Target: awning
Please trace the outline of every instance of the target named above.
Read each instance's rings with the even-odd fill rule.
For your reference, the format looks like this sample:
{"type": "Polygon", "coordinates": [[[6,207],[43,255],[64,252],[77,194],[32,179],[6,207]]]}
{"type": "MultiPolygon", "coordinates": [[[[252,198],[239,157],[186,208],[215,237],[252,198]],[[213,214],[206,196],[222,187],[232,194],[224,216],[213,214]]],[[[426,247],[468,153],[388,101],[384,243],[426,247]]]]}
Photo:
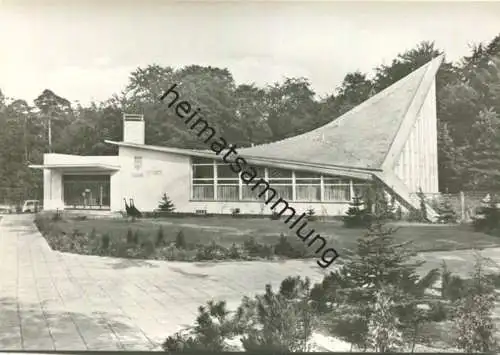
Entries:
{"type": "Polygon", "coordinates": [[[92,164],[55,164],[33,165],[29,165],[30,168],[35,169],[47,169],[63,171],[70,172],[90,172],[117,171],[121,167],[112,165],[104,164],[98,164],[94,163],[92,164]]]}

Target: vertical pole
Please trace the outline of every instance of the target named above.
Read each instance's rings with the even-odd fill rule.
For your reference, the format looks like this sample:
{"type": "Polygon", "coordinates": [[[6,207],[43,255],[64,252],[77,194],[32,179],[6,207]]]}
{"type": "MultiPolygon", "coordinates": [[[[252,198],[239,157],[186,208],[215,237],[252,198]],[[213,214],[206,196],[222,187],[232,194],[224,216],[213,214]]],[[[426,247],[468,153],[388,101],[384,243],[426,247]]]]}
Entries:
{"type": "Polygon", "coordinates": [[[102,208],[103,202],[103,186],[101,183],[100,187],[100,191],[99,204],[100,208],[102,208]]]}
{"type": "Polygon", "coordinates": [[[463,191],[460,191],[460,196],[461,214],[461,221],[464,222],[465,222],[466,217],[465,214],[465,196],[463,191]]]}
{"type": "Polygon", "coordinates": [[[217,161],[215,160],[213,160],[213,167],[214,175],[213,173],[214,179],[214,198],[213,198],[216,202],[218,199],[218,192],[217,194],[218,187],[217,176],[218,178],[217,169],[217,161]]]}
{"type": "Polygon", "coordinates": [[[48,125],[48,137],[49,149],[49,153],[52,153],[52,138],[51,121],[51,117],[49,114],[48,125]]]}

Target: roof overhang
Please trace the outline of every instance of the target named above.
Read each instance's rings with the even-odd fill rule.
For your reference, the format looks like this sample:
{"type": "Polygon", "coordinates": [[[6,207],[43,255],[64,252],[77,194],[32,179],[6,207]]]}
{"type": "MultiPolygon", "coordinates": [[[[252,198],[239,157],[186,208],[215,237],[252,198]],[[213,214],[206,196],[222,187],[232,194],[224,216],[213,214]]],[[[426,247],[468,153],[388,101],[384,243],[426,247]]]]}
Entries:
{"type": "MultiPolygon", "coordinates": [[[[373,172],[380,171],[377,169],[365,169],[328,165],[323,165],[268,158],[255,157],[238,154],[238,156],[244,158],[247,163],[257,166],[275,167],[285,169],[293,169],[325,174],[343,176],[366,180],[373,180],[373,172]]],[[[176,154],[187,156],[199,157],[219,160],[223,160],[223,154],[218,155],[211,151],[205,150],[196,150],[156,146],[106,140],[105,143],[125,147],[160,152],[176,154]]]]}
{"type": "Polygon", "coordinates": [[[112,172],[116,171],[120,169],[120,167],[112,165],[104,164],[44,164],[42,165],[29,165],[30,168],[35,169],[44,169],[61,171],[66,172],[88,173],[97,172],[112,172]]]}

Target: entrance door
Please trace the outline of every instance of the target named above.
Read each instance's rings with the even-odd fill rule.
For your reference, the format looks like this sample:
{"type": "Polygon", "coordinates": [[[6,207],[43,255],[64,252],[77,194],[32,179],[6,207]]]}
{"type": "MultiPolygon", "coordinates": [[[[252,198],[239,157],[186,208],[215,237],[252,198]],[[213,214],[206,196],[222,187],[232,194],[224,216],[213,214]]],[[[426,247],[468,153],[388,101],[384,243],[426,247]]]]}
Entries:
{"type": "Polygon", "coordinates": [[[110,205],[110,175],[77,175],[70,174],[66,175],[63,175],[64,197],[65,208],[84,209],[109,209],[110,205]]]}

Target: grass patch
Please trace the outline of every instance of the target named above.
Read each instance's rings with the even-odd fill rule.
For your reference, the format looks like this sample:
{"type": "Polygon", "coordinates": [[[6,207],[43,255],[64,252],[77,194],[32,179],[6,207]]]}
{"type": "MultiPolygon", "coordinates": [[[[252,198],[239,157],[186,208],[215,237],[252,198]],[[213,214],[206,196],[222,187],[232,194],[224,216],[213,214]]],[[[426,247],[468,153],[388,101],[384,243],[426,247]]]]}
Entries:
{"type": "MultiPolygon", "coordinates": [[[[165,259],[155,254],[160,249],[164,249],[163,254],[171,255],[166,260],[200,260],[227,259],[227,254],[247,260],[256,257],[270,258],[270,255],[289,258],[316,257],[313,248],[309,248],[281,221],[275,221],[268,218],[253,219],[234,218],[230,216],[202,217],[176,217],[152,219],[144,219],[131,222],[124,219],[109,219],[62,215],[55,219],[53,214],[46,213],[37,215],[36,222],[40,230],[51,246],[57,250],[87,254],[102,254],[102,235],[109,239],[109,252],[104,254],[114,256],[152,258],[165,259]],[[161,226],[162,245],[158,245],[158,234],[161,226]],[[70,239],[78,239],[81,247],[74,246],[70,239]],[[183,234],[181,247],[178,238],[179,234],[183,234]],[[269,245],[274,248],[272,254],[268,249],[269,245]],[[178,252],[179,257],[171,256],[178,252]],[[137,239],[133,244],[130,239],[137,239]],[[282,245],[285,238],[287,245],[282,245]],[[139,251],[146,248],[148,252],[139,251]],[[254,243],[254,248],[248,245],[254,243]]],[[[480,249],[500,245],[500,238],[474,231],[471,227],[464,225],[402,225],[394,235],[398,242],[412,241],[416,251],[443,251],[475,248],[480,249]]],[[[336,248],[341,254],[343,250],[354,250],[357,239],[367,232],[362,229],[344,228],[341,221],[315,221],[308,224],[327,240],[329,246],[336,248]]]]}

